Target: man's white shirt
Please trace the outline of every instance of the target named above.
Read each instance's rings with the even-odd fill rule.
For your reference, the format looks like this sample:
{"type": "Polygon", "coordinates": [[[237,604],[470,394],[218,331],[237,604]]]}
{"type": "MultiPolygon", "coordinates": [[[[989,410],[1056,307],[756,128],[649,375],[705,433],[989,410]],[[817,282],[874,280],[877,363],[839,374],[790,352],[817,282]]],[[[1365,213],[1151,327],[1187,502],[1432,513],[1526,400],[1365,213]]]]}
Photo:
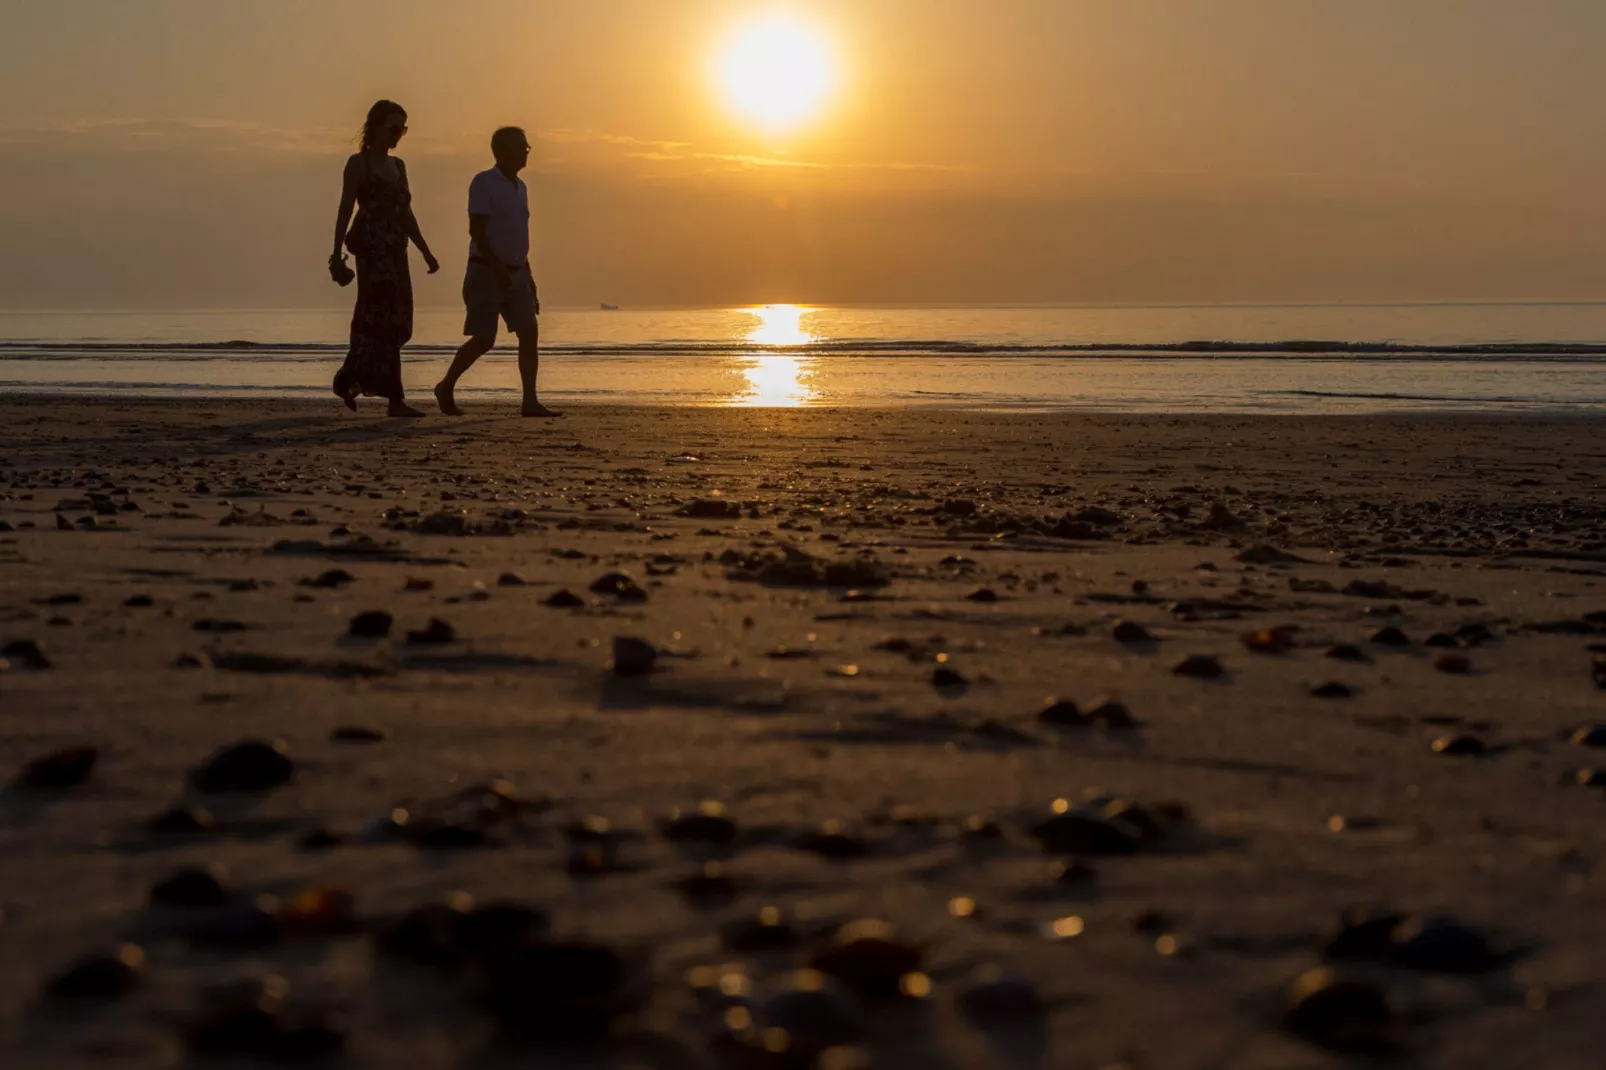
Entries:
{"type": "MultiPolygon", "coordinates": [[[[519,178],[510,179],[498,169],[493,167],[476,175],[471,183],[469,193],[469,214],[488,216],[486,232],[490,243],[503,263],[508,266],[519,266],[528,259],[530,248],[529,226],[530,214],[527,185],[519,178]]],[[[481,250],[471,241],[470,255],[473,260],[482,258],[481,250]]]]}

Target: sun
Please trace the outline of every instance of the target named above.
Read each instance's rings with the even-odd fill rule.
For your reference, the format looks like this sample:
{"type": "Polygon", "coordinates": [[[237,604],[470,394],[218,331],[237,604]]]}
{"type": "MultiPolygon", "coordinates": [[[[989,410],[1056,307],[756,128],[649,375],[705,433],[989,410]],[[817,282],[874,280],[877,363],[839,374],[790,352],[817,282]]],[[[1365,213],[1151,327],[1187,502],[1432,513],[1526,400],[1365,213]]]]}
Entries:
{"type": "Polygon", "coordinates": [[[793,129],[820,112],[836,87],[837,74],[834,56],[825,38],[809,25],[781,14],[744,24],[732,34],[718,57],[716,73],[726,104],[770,133],[793,129]]]}

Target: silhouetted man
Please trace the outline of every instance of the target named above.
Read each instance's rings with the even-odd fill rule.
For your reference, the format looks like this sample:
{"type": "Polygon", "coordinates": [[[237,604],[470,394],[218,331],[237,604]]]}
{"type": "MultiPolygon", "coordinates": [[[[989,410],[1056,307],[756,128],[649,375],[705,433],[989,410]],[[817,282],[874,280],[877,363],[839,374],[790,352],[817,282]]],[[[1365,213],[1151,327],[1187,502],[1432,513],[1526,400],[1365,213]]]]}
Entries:
{"type": "Polygon", "coordinates": [[[453,394],[460,377],[496,343],[499,317],[519,339],[518,365],[523,389],[522,416],[551,417],[562,415],[540,404],[537,390],[539,301],[528,258],[530,212],[527,186],[518,176],[527,164],[531,147],[523,129],[505,126],[494,133],[491,146],[497,165],[474,176],[469,191],[469,223],[471,245],[463,289],[466,312],[464,334],[468,337],[434,392],[443,414],[461,415],[453,394]]]}

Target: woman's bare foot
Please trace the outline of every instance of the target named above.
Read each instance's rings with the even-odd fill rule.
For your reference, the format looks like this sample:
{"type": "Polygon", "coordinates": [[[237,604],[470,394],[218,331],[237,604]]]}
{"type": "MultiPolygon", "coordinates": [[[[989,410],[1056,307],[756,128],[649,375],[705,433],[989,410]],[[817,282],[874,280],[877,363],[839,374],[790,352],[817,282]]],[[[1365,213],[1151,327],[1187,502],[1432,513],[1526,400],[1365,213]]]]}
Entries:
{"type": "Polygon", "coordinates": [[[404,402],[394,401],[388,407],[387,416],[394,417],[418,418],[425,416],[424,412],[411,407],[404,402]]]}
{"type": "Polygon", "coordinates": [[[526,402],[521,408],[521,416],[528,418],[555,418],[563,416],[561,412],[550,409],[538,402],[526,402]]]}
{"type": "Polygon", "coordinates": [[[341,396],[342,402],[348,409],[354,413],[358,411],[356,398],[353,396],[349,397],[345,396],[341,396]]]}
{"type": "Polygon", "coordinates": [[[464,412],[455,404],[454,388],[442,382],[434,388],[434,394],[440,409],[443,414],[450,416],[461,416],[464,412]]]}

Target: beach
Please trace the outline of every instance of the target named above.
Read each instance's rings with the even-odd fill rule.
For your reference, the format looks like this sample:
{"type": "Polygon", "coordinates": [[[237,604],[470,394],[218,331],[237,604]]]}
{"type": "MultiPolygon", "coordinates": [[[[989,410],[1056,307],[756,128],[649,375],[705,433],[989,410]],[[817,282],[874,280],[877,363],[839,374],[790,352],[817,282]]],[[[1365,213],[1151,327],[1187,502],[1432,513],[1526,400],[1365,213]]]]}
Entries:
{"type": "Polygon", "coordinates": [[[562,421],[519,421],[506,402],[483,400],[462,420],[351,417],[324,400],[0,396],[0,767],[12,780],[0,816],[0,1038],[12,1066],[176,1066],[218,1050],[366,1067],[1324,1067],[1383,1060],[1411,1067],[1559,1069],[1595,1065],[1606,995],[1606,464],[1606,419],[1594,414],[1202,415],[888,409],[568,406],[562,421]],[[144,953],[96,991],[51,986],[77,959],[130,944],[144,953]],[[222,866],[198,896],[152,895],[174,873],[222,866]],[[268,743],[208,766],[220,747],[268,743]]]}

